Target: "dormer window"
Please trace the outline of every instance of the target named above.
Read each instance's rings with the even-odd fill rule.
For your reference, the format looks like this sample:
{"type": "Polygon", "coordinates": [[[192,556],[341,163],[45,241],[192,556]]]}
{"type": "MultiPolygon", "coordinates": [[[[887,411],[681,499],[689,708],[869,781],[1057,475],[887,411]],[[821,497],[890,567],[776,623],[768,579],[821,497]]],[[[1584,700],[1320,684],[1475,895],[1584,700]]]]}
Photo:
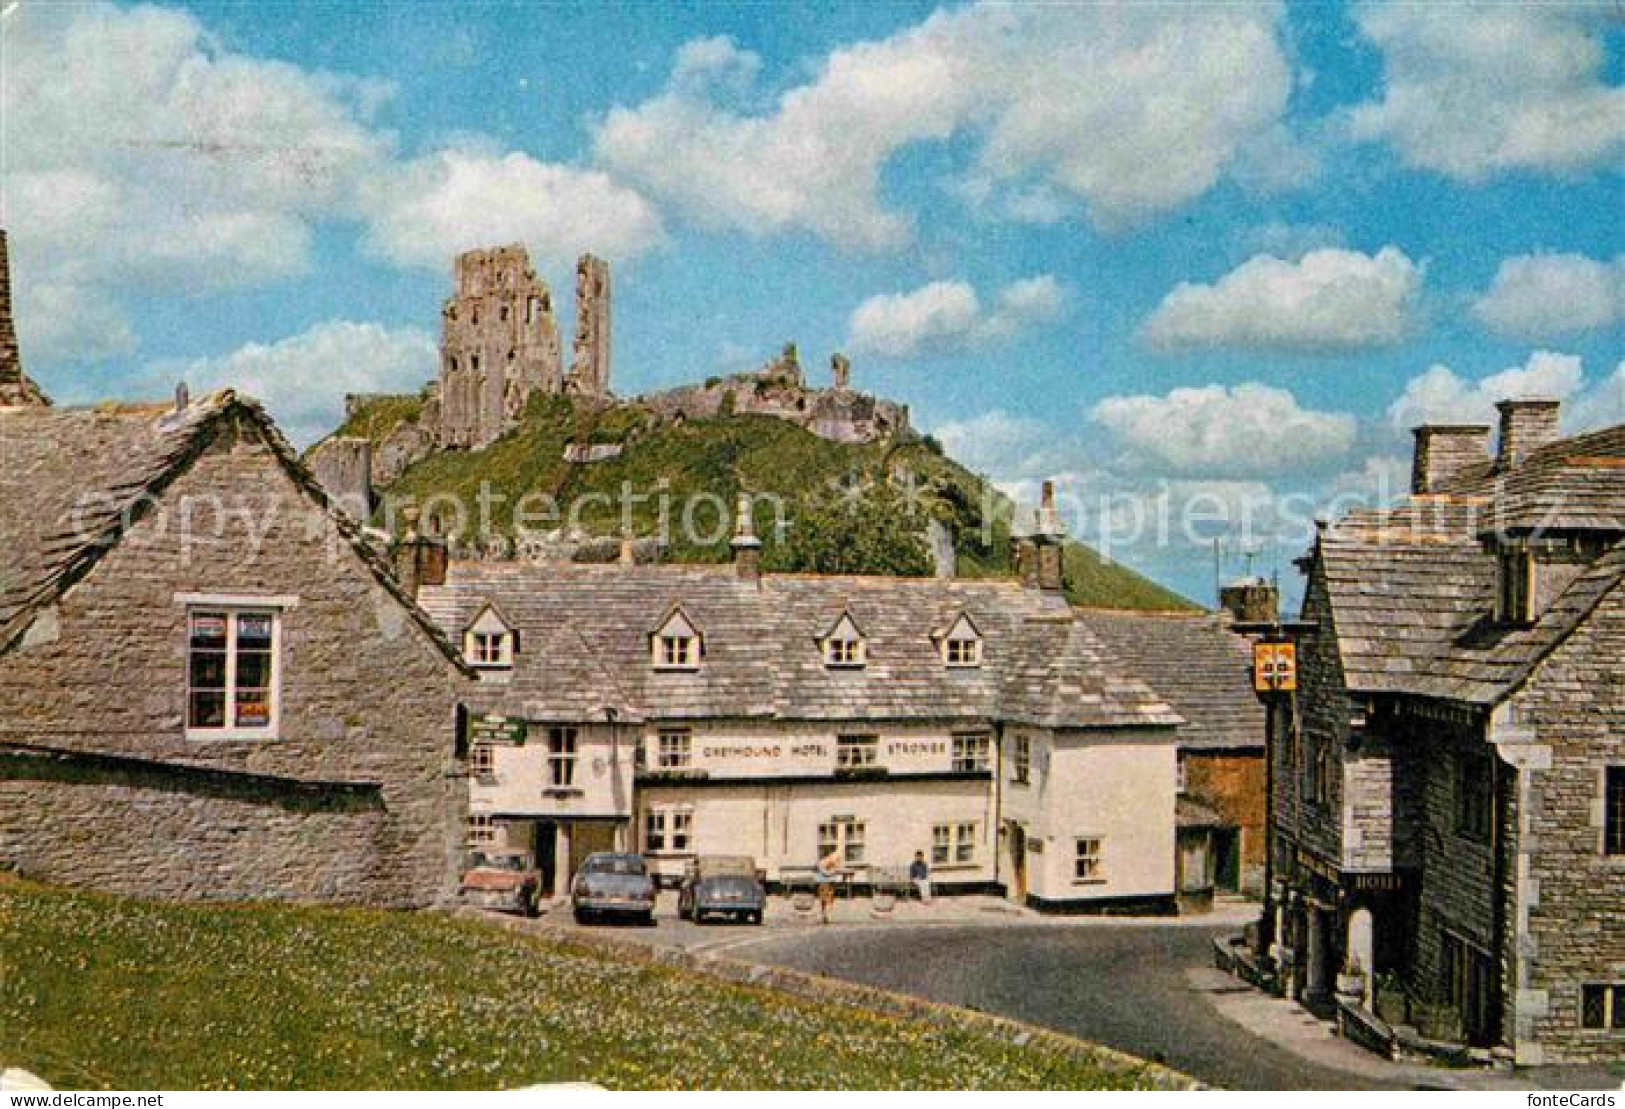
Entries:
{"type": "Polygon", "coordinates": [[[974,668],[981,666],[983,655],[983,642],[980,633],[967,615],[961,614],[945,633],[938,638],[944,665],[950,668],[974,668]]]}
{"type": "Polygon", "coordinates": [[[486,670],[503,670],[512,668],[517,650],[517,634],[508,621],[492,606],[487,603],[465,631],[464,644],[465,659],[475,668],[486,670]]]}
{"type": "Polygon", "coordinates": [[[652,636],[652,661],[655,668],[661,670],[693,670],[700,666],[703,650],[702,637],[695,626],[679,607],[674,608],[652,636]]]}
{"type": "Polygon", "coordinates": [[[822,639],[825,665],[832,668],[862,668],[866,663],[866,639],[848,612],[843,614],[822,639]]]}

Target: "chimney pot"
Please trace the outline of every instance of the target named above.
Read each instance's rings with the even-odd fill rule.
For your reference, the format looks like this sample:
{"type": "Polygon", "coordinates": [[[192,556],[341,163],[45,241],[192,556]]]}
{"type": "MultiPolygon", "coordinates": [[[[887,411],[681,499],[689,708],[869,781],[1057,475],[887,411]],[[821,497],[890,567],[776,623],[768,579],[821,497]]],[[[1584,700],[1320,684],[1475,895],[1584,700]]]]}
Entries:
{"type": "Polygon", "coordinates": [[[1506,399],[1498,402],[1497,408],[1500,414],[1500,433],[1496,465],[1497,471],[1504,471],[1518,465],[1533,451],[1557,439],[1559,435],[1560,401],[1553,399],[1506,399]]]}
{"type": "Polygon", "coordinates": [[[1418,495],[1437,493],[1443,486],[1475,465],[1488,461],[1490,429],[1487,425],[1423,425],[1413,429],[1414,442],[1411,494],[1418,495]]]}
{"type": "Polygon", "coordinates": [[[751,495],[742,491],[738,496],[735,533],[731,542],[737,574],[742,580],[755,581],[760,579],[760,566],[761,540],[755,535],[751,495]]]}

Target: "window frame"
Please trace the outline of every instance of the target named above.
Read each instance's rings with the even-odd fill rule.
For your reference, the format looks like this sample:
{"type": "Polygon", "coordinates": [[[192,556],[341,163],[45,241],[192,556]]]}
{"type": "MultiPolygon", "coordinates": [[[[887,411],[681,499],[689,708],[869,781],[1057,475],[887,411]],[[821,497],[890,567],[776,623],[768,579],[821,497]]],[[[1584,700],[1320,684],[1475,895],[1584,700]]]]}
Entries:
{"type": "Polygon", "coordinates": [[[1483,753],[1457,751],[1452,766],[1452,789],[1453,827],[1457,835],[1474,842],[1484,844],[1492,841],[1495,817],[1495,768],[1493,758],[1483,753]]]}
{"type": "Polygon", "coordinates": [[[951,770],[955,773],[987,773],[991,764],[992,738],[989,732],[962,732],[951,735],[951,770]]]}
{"type": "Polygon", "coordinates": [[[860,637],[832,637],[824,639],[824,661],[826,666],[833,669],[858,669],[866,666],[866,642],[860,637]]]}
{"type": "Polygon", "coordinates": [[[279,739],[281,719],[281,687],[283,675],[283,615],[288,605],[261,598],[184,598],[183,630],[185,645],[183,712],[184,735],[187,740],[246,740],[267,741],[279,739]],[[234,723],[242,688],[238,682],[240,619],[248,616],[262,616],[270,619],[269,672],[266,681],[267,719],[264,725],[245,725],[234,723]],[[198,687],[194,683],[194,656],[200,649],[194,643],[194,621],[204,616],[223,619],[226,634],[221,649],[209,652],[223,654],[224,670],[220,689],[198,687]],[[193,701],[197,694],[219,693],[222,697],[222,724],[216,726],[193,724],[193,701]]]}
{"type": "Polygon", "coordinates": [[[979,823],[974,821],[949,821],[933,825],[930,857],[932,869],[963,867],[975,867],[978,863],[977,854],[979,823]]]}
{"type": "Polygon", "coordinates": [[[490,814],[470,812],[465,827],[465,845],[469,847],[489,847],[497,842],[498,825],[490,814]]]}
{"type": "Polygon", "coordinates": [[[879,735],[871,733],[847,733],[836,736],[836,770],[860,770],[879,768],[879,735]],[[854,751],[864,756],[855,760],[850,757],[854,751]]]}
{"type": "Polygon", "coordinates": [[[663,727],[657,730],[655,745],[655,767],[657,771],[685,770],[693,768],[693,732],[691,728],[663,727]]]}
{"type": "Polygon", "coordinates": [[[1010,784],[1026,786],[1031,784],[1032,754],[1031,737],[1024,733],[1017,733],[1011,737],[1010,784]]]}
{"type": "Polygon", "coordinates": [[[858,819],[831,818],[819,823],[817,831],[818,857],[822,859],[835,852],[839,853],[844,867],[855,868],[868,865],[866,857],[866,822],[858,819]]]}
{"type": "Polygon", "coordinates": [[[645,809],[643,851],[650,856],[667,857],[693,854],[693,807],[689,805],[661,805],[645,809]]]}
{"type": "Polygon", "coordinates": [[[943,640],[943,665],[951,669],[968,669],[981,667],[983,657],[983,644],[981,638],[975,635],[952,635],[943,640]],[[957,652],[963,652],[962,657],[955,658],[957,652]]]}
{"type": "Polygon", "coordinates": [[[1583,1033],[1611,1036],[1625,1034],[1625,983],[1615,982],[1584,982],[1580,987],[1578,1026],[1583,1033]],[[1601,1006],[1598,1023],[1593,1023],[1589,1017],[1593,996],[1601,1006]]]}
{"type": "Polygon", "coordinates": [[[469,776],[479,779],[492,779],[496,777],[494,752],[497,744],[480,742],[472,744],[469,750],[469,776]]]}
{"type": "Polygon", "coordinates": [[[548,788],[555,790],[580,788],[575,785],[575,772],[580,758],[580,738],[579,729],[568,726],[555,725],[548,728],[547,739],[548,788]]]}
{"type": "Polygon", "coordinates": [[[1108,882],[1104,865],[1104,853],[1105,836],[1098,834],[1074,835],[1073,872],[1072,885],[1098,885],[1108,882]],[[1092,850],[1085,850],[1085,845],[1092,845],[1092,850]],[[1084,872],[1087,866],[1088,872],[1084,872]]]}
{"type": "Polygon", "coordinates": [[[655,652],[654,665],[656,669],[667,671],[691,671],[699,668],[699,636],[662,633],[655,637],[655,652]]]}

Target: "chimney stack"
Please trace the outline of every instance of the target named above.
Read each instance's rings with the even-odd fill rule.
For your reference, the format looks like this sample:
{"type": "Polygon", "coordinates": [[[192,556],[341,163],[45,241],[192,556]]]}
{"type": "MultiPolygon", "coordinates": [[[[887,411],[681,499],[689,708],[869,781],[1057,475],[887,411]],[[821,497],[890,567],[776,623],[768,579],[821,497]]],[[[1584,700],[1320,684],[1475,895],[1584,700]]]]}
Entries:
{"type": "Polygon", "coordinates": [[[1235,582],[1219,590],[1219,605],[1230,614],[1234,622],[1246,624],[1273,623],[1278,619],[1279,595],[1276,587],[1260,578],[1252,578],[1235,582]]]}
{"type": "Polygon", "coordinates": [[[1551,399],[1506,399],[1496,404],[1500,414],[1500,431],[1496,467],[1498,472],[1510,469],[1522,462],[1531,452],[1557,439],[1559,434],[1560,401],[1551,399]]]}
{"type": "Polygon", "coordinates": [[[1035,530],[1030,538],[1032,567],[1022,578],[1042,590],[1058,592],[1064,588],[1064,571],[1063,560],[1065,531],[1056,508],[1054,482],[1047,480],[1042,483],[1041,502],[1036,515],[1035,530]]]}
{"type": "Polygon", "coordinates": [[[1412,429],[1415,439],[1410,493],[1417,496],[1437,493],[1443,486],[1473,466],[1487,462],[1489,458],[1488,446],[1491,429],[1486,425],[1424,425],[1412,429]]]}
{"type": "Polygon", "coordinates": [[[741,490],[738,499],[735,534],[731,542],[737,575],[741,581],[760,581],[760,570],[761,540],[755,535],[751,496],[741,490]]]}
{"type": "Polygon", "coordinates": [[[415,599],[423,586],[439,586],[445,584],[448,567],[448,549],[444,539],[431,533],[438,530],[430,519],[430,534],[420,534],[417,527],[420,513],[413,507],[405,511],[407,531],[393,551],[396,576],[404,591],[415,599]]]}

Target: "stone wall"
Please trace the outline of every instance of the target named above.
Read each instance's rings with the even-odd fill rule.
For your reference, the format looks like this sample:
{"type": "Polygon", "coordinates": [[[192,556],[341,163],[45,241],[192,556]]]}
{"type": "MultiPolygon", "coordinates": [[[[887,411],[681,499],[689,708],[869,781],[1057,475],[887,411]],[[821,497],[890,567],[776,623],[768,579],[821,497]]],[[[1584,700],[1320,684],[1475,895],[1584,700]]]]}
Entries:
{"type": "Polygon", "coordinates": [[[1538,1061],[1574,1063],[1625,1060],[1625,1033],[1584,1030],[1580,1026],[1580,989],[1583,983],[1625,983],[1625,857],[1603,854],[1603,770],[1625,764],[1625,593],[1616,585],[1577,632],[1547,658],[1513,702],[1516,719],[1532,732],[1528,744],[1507,744],[1508,755],[1517,752],[1528,764],[1526,789],[1519,795],[1527,810],[1522,826],[1522,850],[1514,863],[1522,888],[1513,919],[1527,922],[1522,930],[1518,1011],[1520,1056],[1538,1055],[1538,1061]],[[1525,1036],[1538,1050],[1525,1048],[1525,1036]]]}
{"type": "Polygon", "coordinates": [[[1293,717],[1298,732],[1295,744],[1289,735],[1276,744],[1276,763],[1273,779],[1273,803],[1277,830],[1289,837],[1292,843],[1337,866],[1343,857],[1343,836],[1339,813],[1345,776],[1340,772],[1332,774],[1332,796],[1328,804],[1313,801],[1307,784],[1317,748],[1329,744],[1335,767],[1340,768],[1353,707],[1344,684],[1330,608],[1327,603],[1323,573],[1318,563],[1312,569],[1302,609],[1302,618],[1318,625],[1315,631],[1298,639],[1298,690],[1293,699],[1293,717]]]}
{"type": "Polygon", "coordinates": [[[365,522],[371,516],[372,494],[372,451],[370,441],[364,438],[348,437],[332,437],[322,442],[310,451],[307,462],[318,481],[333,499],[358,520],[365,522]]]}
{"type": "Polygon", "coordinates": [[[8,245],[5,231],[0,229],[0,406],[47,405],[49,400],[32,380],[24,373],[13,318],[8,245]]]}
{"type": "Polygon", "coordinates": [[[576,282],[576,329],[573,344],[573,356],[569,390],[579,395],[602,398],[610,395],[612,321],[610,272],[608,263],[588,253],[578,260],[576,282]]]}
{"type": "Polygon", "coordinates": [[[90,759],[137,760],[98,765],[95,775],[50,773],[14,754],[0,806],[0,863],[49,879],[157,896],[255,896],[411,905],[441,902],[452,893],[467,799],[454,748],[459,673],[290,478],[247,420],[223,430],[149,513],[0,660],[0,745],[13,750],[45,747],[90,759]],[[185,731],[187,592],[290,597],[282,616],[281,726],[277,738],[241,741],[187,739],[185,731]]]}

